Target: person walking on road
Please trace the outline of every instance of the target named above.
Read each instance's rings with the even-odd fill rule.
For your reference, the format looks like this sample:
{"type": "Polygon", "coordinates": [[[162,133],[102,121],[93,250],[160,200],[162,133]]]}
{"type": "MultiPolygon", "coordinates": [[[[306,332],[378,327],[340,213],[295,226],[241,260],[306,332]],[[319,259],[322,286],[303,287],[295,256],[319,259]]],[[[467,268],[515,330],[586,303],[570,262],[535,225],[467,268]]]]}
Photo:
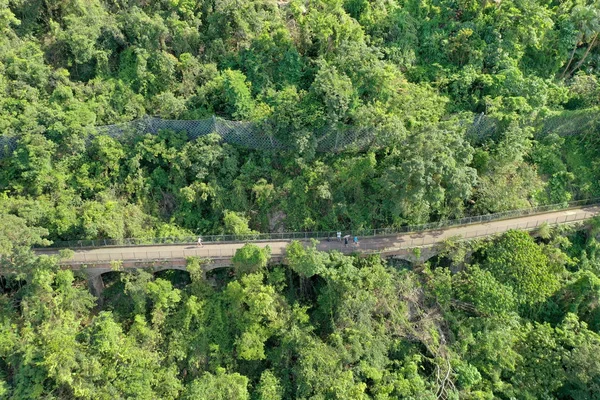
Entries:
{"type": "Polygon", "coordinates": [[[202,238],[200,237],[198,237],[197,244],[197,246],[202,247],[203,247],[202,240],[202,238]]]}
{"type": "Polygon", "coordinates": [[[348,245],[348,239],[346,236],[344,239],[344,244],[346,248],[348,245]]]}
{"type": "Polygon", "coordinates": [[[354,244],[357,248],[359,244],[358,238],[357,236],[354,236],[354,240],[353,238],[354,244]]]}
{"type": "Polygon", "coordinates": [[[341,233],[339,230],[337,233],[337,238],[338,242],[341,242],[341,237],[342,239],[341,233]]]}

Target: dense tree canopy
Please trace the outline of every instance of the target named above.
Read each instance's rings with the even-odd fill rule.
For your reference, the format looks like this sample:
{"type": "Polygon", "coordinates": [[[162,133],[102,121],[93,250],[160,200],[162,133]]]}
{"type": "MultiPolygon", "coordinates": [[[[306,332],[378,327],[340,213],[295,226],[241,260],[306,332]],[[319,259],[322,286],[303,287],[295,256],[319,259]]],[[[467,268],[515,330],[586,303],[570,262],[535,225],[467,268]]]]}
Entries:
{"type": "Polygon", "coordinates": [[[598,2],[586,0],[560,2],[407,0],[390,1],[321,0],[307,5],[300,1],[208,1],[109,2],[102,0],[27,1],[2,0],[0,23],[0,134],[17,142],[14,151],[3,149],[0,161],[0,212],[23,218],[28,226],[48,229],[49,240],[175,236],[196,233],[237,233],[254,231],[335,229],[402,225],[599,196],[597,124],[600,103],[598,2]],[[95,126],[130,121],[147,114],[182,120],[217,116],[256,123],[266,134],[282,142],[288,150],[278,152],[254,151],[223,143],[218,136],[206,136],[189,142],[182,132],[165,131],[153,136],[142,132],[117,138],[95,134],[95,126]],[[341,152],[315,153],[323,132],[350,130],[375,139],[341,152]]]}
{"type": "Polygon", "coordinates": [[[448,243],[437,261],[402,269],[377,257],[362,258],[319,252],[313,244],[290,243],[285,266],[269,265],[270,250],[247,244],[233,258],[233,270],[221,270],[206,278],[199,259],[188,259],[188,273],[112,272],[104,276],[107,290],[96,300],[79,274],[59,268],[57,257],[35,256],[29,248],[71,239],[163,238],[215,234],[242,235],[278,231],[339,230],[396,226],[600,197],[600,3],[596,0],[314,0],[168,0],[0,0],[0,269],[0,398],[15,399],[474,399],[600,399],[600,248],[597,229],[557,232],[545,226],[537,239],[515,231],[483,243],[448,243]],[[178,120],[218,117],[259,127],[259,134],[282,145],[279,151],[252,150],[212,133],[192,140],[178,130],[130,131],[114,137],[95,127],[133,121],[148,115],[178,120]],[[355,139],[328,152],[317,151],[327,134],[351,133],[355,139]]]}
{"type": "Polygon", "coordinates": [[[598,303],[600,276],[593,266],[600,265],[594,233],[552,230],[546,239],[535,239],[516,231],[483,242],[457,243],[444,254],[473,254],[444,267],[436,260],[410,269],[392,266],[377,256],[362,258],[319,252],[314,246],[293,242],[288,247],[289,266],[265,265],[270,254],[250,244],[237,251],[232,272],[221,271],[207,278],[197,271],[202,260],[190,259],[187,273],[112,272],[104,276],[106,287],[100,303],[96,303],[77,273],[57,268],[56,259],[45,257],[14,258],[12,266],[30,271],[20,278],[8,274],[1,282],[0,307],[0,397],[14,399],[54,398],[59,399],[293,399],[318,398],[351,399],[440,398],[592,399],[600,397],[600,368],[597,357],[600,347],[598,303]],[[563,271],[548,271],[547,248],[559,242],[570,246],[553,248],[568,258],[579,259],[563,271]],[[535,264],[524,274],[519,262],[535,264]]]}

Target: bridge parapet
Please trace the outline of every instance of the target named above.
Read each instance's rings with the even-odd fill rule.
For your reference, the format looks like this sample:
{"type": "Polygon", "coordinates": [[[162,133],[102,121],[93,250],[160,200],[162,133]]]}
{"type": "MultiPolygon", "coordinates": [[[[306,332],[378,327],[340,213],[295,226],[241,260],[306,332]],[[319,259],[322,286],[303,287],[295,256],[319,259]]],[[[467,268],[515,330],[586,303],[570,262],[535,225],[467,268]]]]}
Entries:
{"type": "MultiPolygon", "coordinates": [[[[322,241],[317,248],[322,251],[336,250],[346,254],[357,252],[364,255],[379,254],[401,258],[411,262],[423,261],[437,254],[436,246],[448,239],[459,236],[464,240],[493,236],[514,229],[531,231],[544,224],[553,225],[562,224],[581,223],[590,218],[600,215],[600,206],[588,206],[579,208],[525,216],[509,220],[492,221],[474,225],[457,226],[445,229],[399,235],[361,237],[359,246],[346,245],[335,240],[322,241]],[[422,248],[417,253],[412,248],[422,248]],[[420,253],[419,261],[416,254],[420,253]]],[[[117,268],[122,269],[148,268],[153,269],[185,269],[187,257],[198,257],[211,260],[202,266],[205,271],[231,265],[231,260],[237,250],[245,245],[245,241],[235,243],[208,243],[201,247],[187,244],[181,245],[170,245],[115,248],[78,249],[73,253],[73,258],[62,263],[65,268],[83,271],[91,280],[117,268]]],[[[289,243],[288,239],[279,241],[254,243],[260,247],[270,246],[273,263],[284,263],[285,249],[289,243]]],[[[59,252],[55,249],[46,249],[37,253],[55,255],[59,252]]]]}

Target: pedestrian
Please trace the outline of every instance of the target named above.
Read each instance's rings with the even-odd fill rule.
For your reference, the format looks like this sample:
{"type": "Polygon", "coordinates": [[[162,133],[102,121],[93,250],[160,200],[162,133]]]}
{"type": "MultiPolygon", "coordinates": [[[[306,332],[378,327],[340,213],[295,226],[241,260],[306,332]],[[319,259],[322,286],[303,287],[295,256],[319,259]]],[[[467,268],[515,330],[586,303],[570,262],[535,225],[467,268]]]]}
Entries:
{"type": "Polygon", "coordinates": [[[197,244],[199,247],[203,247],[202,240],[202,238],[200,237],[198,237],[197,244]]]}
{"type": "Polygon", "coordinates": [[[341,233],[339,230],[337,233],[337,238],[338,242],[341,242],[341,233]]]}
{"type": "Polygon", "coordinates": [[[346,236],[344,239],[344,244],[346,248],[348,245],[348,239],[346,236]]]}
{"type": "Polygon", "coordinates": [[[357,246],[358,246],[359,242],[358,243],[358,238],[356,235],[353,240],[354,241],[354,245],[357,246]]]}

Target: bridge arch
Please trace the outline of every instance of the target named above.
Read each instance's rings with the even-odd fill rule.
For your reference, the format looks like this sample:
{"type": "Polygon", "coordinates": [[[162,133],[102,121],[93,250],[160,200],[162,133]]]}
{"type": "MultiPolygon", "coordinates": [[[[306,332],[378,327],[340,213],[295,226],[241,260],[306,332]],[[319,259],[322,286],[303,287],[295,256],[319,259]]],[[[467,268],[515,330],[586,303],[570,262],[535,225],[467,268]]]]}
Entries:
{"type": "Polygon", "coordinates": [[[430,264],[432,268],[451,268],[453,264],[452,259],[444,255],[441,255],[437,254],[439,255],[434,255],[427,260],[430,264]]]}
{"type": "Polygon", "coordinates": [[[426,247],[419,247],[407,249],[401,249],[392,253],[387,253],[389,254],[382,253],[383,256],[389,258],[396,260],[403,260],[413,265],[423,264],[428,261],[432,258],[437,256],[439,252],[438,246],[428,246],[426,247]]]}
{"type": "Polygon", "coordinates": [[[17,279],[13,275],[9,274],[0,274],[0,294],[13,293],[17,291],[22,287],[28,283],[25,280],[17,279]]]}
{"type": "Polygon", "coordinates": [[[156,269],[152,271],[155,279],[163,279],[168,281],[172,283],[173,287],[184,287],[192,282],[191,275],[186,268],[176,267],[170,268],[165,266],[160,268],[157,271],[156,269]]]}

